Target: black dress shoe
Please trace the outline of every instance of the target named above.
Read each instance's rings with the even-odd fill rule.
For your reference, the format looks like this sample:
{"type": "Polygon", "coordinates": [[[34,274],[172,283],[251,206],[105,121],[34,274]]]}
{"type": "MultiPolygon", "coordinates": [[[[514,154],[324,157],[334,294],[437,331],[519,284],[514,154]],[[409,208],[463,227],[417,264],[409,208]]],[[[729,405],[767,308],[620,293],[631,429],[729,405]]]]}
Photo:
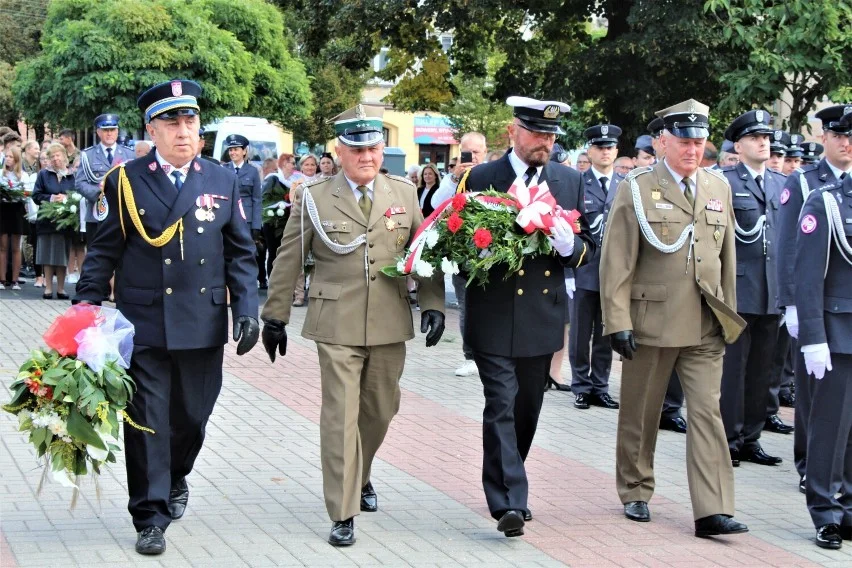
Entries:
{"type": "Polygon", "coordinates": [[[516,537],[524,534],[523,528],[525,523],[524,518],[524,512],[519,510],[510,510],[505,513],[502,516],[498,521],[497,530],[504,533],[505,537],[516,537]]]}
{"type": "Polygon", "coordinates": [[[852,540],[852,526],[848,526],[844,525],[840,527],[840,534],[842,539],[845,540],[852,540]]]}
{"type": "Polygon", "coordinates": [[[143,529],[138,535],[135,549],[137,553],[147,555],[158,555],[163,553],[166,548],[166,544],[164,536],[164,531],[159,527],[151,526],[143,529]]]}
{"type": "Polygon", "coordinates": [[[552,377],[548,376],[548,380],[546,390],[553,388],[558,391],[571,392],[571,388],[568,384],[556,382],[552,377]]]}
{"type": "Polygon", "coordinates": [[[179,519],[184,515],[188,501],[189,492],[185,477],[172,486],[169,496],[168,508],[172,519],[175,520],[179,519]]]}
{"type": "Polygon", "coordinates": [[[802,476],[800,479],[799,485],[798,485],[800,493],[805,494],[806,492],[806,476],[802,476]]]}
{"type": "Polygon", "coordinates": [[[328,542],[334,546],[347,546],[355,544],[354,517],[352,517],[343,521],[334,521],[331,530],[328,542]]]}
{"type": "Polygon", "coordinates": [[[590,407],[589,400],[589,395],[583,393],[575,394],[575,400],[573,406],[578,409],[587,409],[590,407]]]}
{"type": "Polygon", "coordinates": [[[705,538],[711,536],[737,534],[748,532],[748,527],[744,524],[736,521],[731,517],[722,514],[718,514],[702,518],[695,521],[695,536],[705,538]]]}
{"type": "Polygon", "coordinates": [[[782,458],[768,455],[759,445],[750,450],[743,450],[741,457],[742,461],[747,461],[761,465],[773,466],[782,463],[782,458]]]}
{"type": "Polygon", "coordinates": [[[361,488],[360,510],[364,512],[377,512],[377,495],[370,481],[361,488]]]}
{"type": "Polygon", "coordinates": [[[785,424],[777,414],[772,414],[766,420],[764,430],[782,434],[789,434],[794,431],[794,427],[789,425],[785,424]]]}
{"type": "Polygon", "coordinates": [[[729,449],[732,465],[734,467],[739,467],[741,462],[740,455],[739,451],[734,449],[729,449]]]}
{"type": "Polygon", "coordinates": [[[687,429],[687,423],[680,415],[673,418],[665,417],[661,417],[659,427],[662,430],[667,430],[679,433],[686,433],[687,429]]]}
{"type": "Polygon", "coordinates": [[[779,403],[781,406],[793,408],[795,407],[795,403],[796,397],[795,392],[783,392],[779,394],[779,403]]]}
{"type": "Polygon", "coordinates": [[[618,409],[620,404],[613,399],[608,393],[601,393],[597,394],[590,395],[588,400],[589,404],[609,409],[618,409]]]}
{"type": "Polygon", "coordinates": [[[525,509],[523,513],[523,518],[525,522],[529,522],[532,521],[533,517],[531,512],[529,509],[525,509]]]}
{"type": "Polygon", "coordinates": [[[624,504],[624,515],[630,520],[638,522],[650,522],[650,512],[646,501],[633,501],[624,504]]]}
{"type": "Polygon", "coordinates": [[[827,549],[840,549],[842,546],[842,539],[840,531],[840,527],[836,524],[829,524],[818,528],[816,534],[816,542],[817,546],[827,549]]]}

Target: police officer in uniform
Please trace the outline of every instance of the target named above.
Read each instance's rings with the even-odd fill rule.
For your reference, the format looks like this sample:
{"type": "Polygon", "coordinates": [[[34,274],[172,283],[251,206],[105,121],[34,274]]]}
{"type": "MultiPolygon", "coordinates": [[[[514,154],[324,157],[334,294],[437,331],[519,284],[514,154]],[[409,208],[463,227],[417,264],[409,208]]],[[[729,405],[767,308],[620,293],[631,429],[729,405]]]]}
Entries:
{"type": "MultiPolygon", "coordinates": [[[[805,166],[788,176],[780,197],[777,264],[779,293],[778,306],[785,308],[785,325],[794,341],[798,335],[799,322],[795,301],[796,282],[795,275],[795,255],[799,216],[805,199],[810,192],[849,175],[852,171],[852,145],[847,134],[848,128],[841,124],[840,119],[847,114],[852,113],[852,102],[844,105],[835,105],[820,110],[816,115],[822,122],[822,143],[825,149],[825,156],[817,164],[805,166]]],[[[810,387],[812,383],[807,376],[801,354],[796,346],[795,376],[794,461],[800,478],[799,489],[805,493],[806,456],[810,410],[810,387]]]]}
{"type": "MultiPolygon", "coordinates": [[[[334,118],[341,171],[334,177],[321,179],[296,189],[292,214],[286,226],[269,281],[268,299],[262,311],[264,345],[273,363],[277,352],[285,355],[287,335],[285,325],[289,322],[294,288],[308,253],[312,253],[315,266],[302,336],[316,342],[321,374],[322,404],[320,419],[321,455],[325,504],[332,523],[329,543],[338,547],[355,543],[354,517],[359,511],[376,512],[378,498],[371,482],[371,464],[401,403],[399,383],[405,361],[405,341],[415,337],[405,278],[393,279],[380,273],[380,268],[396,263],[423,220],[414,185],[405,178],[379,174],[384,152],[382,108],[359,104],[334,118]]],[[[421,280],[418,290],[422,332],[428,331],[426,347],[435,345],[444,331],[444,298],[443,277],[421,280]]]]}
{"type": "Polygon", "coordinates": [[[803,147],[802,163],[808,165],[818,163],[824,151],[824,147],[821,144],[814,142],[803,143],[802,149],[803,147]]]}
{"type": "MultiPolygon", "coordinates": [[[[795,246],[795,299],[800,325],[799,341],[807,374],[811,382],[811,409],[807,442],[806,485],[807,506],[816,528],[816,544],[821,548],[840,549],[844,540],[852,540],[852,414],[849,410],[852,405],[852,287],[848,284],[852,278],[852,176],[846,176],[844,180],[826,184],[808,195],[798,223],[798,237],[795,246]]],[[[852,136],[852,112],[842,122],[852,136]]]]}
{"type": "MultiPolygon", "coordinates": [[[[485,286],[473,285],[467,289],[465,301],[466,319],[464,338],[473,350],[485,396],[483,416],[483,485],[490,514],[498,521],[497,529],[508,537],[523,535],[524,521],[532,518],[528,508],[528,484],[524,463],[533,441],[546,385],[552,355],[563,346],[564,305],[567,300],[564,267],[575,268],[593,259],[596,248],[585,217],[581,215],[578,235],[559,218],[551,239],[555,252],[551,255],[526,258],[520,271],[506,276],[504,268],[495,268],[485,286]]],[[[563,133],[559,125],[559,117],[570,109],[565,103],[512,96],[506,102],[514,108],[514,120],[507,128],[514,147],[501,158],[472,168],[459,184],[467,191],[482,191],[492,187],[498,191],[507,191],[517,179],[529,187],[546,182],[557,203],[565,210],[583,211],[584,184],[579,173],[548,159],[556,136],[563,133]]]]}
{"type": "Polygon", "coordinates": [[[803,141],[802,135],[798,134],[791,134],[784,132],[781,140],[786,144],[782,170],[783,175],[789,176],[802,165],[803,149],[800,145],[803,141]]]}
{"type": "Polygon", "coordinates": [[[230,161],[224,166],[234,172],[237,178],[241,198],[251,233],[257,249],[256,260],[258,267],[258,279],[261,283],[266,281],[265,266],[265,253],[266,249],[261,235],[262,225],[262,188],[259,170],[247,161],[247,150],[250,142],[246,137],[238,134],[231,134],[226,137],[223,145],[228,151],[230,161]]]}
{"type": "Polygon", "coordinates": [[[771,136],[770,143],[770,158],[766,163],[766,167],[776,172],[783,173],[784,158],[786,151],[786,146],[783,141],[783,139],[786,134],[783,130],[774,130],[771,136]]]}
{"type": "Polygon", "coordinates": [[[81,152],[81,163],[75,174],[75,188],[86,200],[85,214],[86,236],[88,243],[92,241],[97,230],[98,222],[104,218],[106,213],[102,193],[102,184],[104,176],[113,166],[135,159],[135,155],[133,151],[117,143],[119,128],[119,117],[115,114],[101,114],[94,120],[94,124],[99,143],[86,149],[81,152]]]}
{"type": "Polygon", "coordinates": [[[255,251],[243,213],[236,177],[225,169],[196,158],[200,86],[192,81],[175,80],[150,87],[136,101],[145,118],[147,131],[157,148],[148,155],[113,168],[105,177],[106,212],[85,259],[74,302],[99,303],[109,290],[109,279],[115,273],[116,305],[135,327],[134,348],[129,372],[138,387],[127,412],[134,422],[154,430],[148,434],[126,424],[124,435],[130,510],[138,536],[135,550],[142,554],[161,554],[166,548],[164,532],[172,520],[182,518],[188,501],[187,477],[202,446],[206,425],[222,385],[223,346],[227,341],[226,287],[230,291],[233,333],[239,356],[251,349],[258,339],[255,251]]]}
{"type": "MultiPolygon", "coordinates": [[[[600,256],[598,252],[583,266],[574,270],[576,291],[570,305],[569,358],[572,374],[571,390],[575,395],[574,408],[587,409],[592,405],[615,410],[620,406],[608,393],[608,383],[612,360],[612,350],[608,338],[603,335],[601,315],[599,272],[600,256]]],[[[584,134],[589,145],[587,152],[592,166],[583,173],[584,190],[583,213],[588,221],[598,249],[602,246],[606,218],[615,196],[617,187],[624,177],[614,172],[613,163],[617,155],[617,145],[621,130],[617,125],[601,124],[585,129],[584,134]]]]}
{"type": "Polygon", "coordinates": [[[708,107],[691,99],[657,112],[666,125],[660,141],[666,158],[652,168],[635,169],[620,186],[610,213],[601,258],[601,290],[604,324],[614,349],[623,356],[622,399],[617,434],[616,483],[626,518],[641,522],[650,521],[649,501],[655,488],[653,459],[662,399],[673,368],[677,370],[689,408],[689,427],[687,431],[687,470],[697,537],[746,532],[748,527],[732,518],[734,507],[733,473],[719,407],[720,386],[725,343],[734,343],[746,324],[736,313],[736,258],[731,190],[721,173],[699,167],[709,130],[708,107]]]}
{"type": "Polygon", "coordinates": [[[721,168],[731,187],[733,202],[736,251],[737,312],[748,324],[736,342],[727,347],[724,358],[720,406],[733,466],[739,466],[741,460],[764,465],[778,465],[783,459],[766,454],[758,441],[766,420],[767,397],[771,382],[772,360],[777,341],[780,311],[777,307],[776,260],[776,237],[778,201],[785,178],[765,167],[770,154],[771,116],[766,110],[750,110],[736,118],[725,131],[725,138],[733,141],[740,160],[735,167],[721,168]]]}

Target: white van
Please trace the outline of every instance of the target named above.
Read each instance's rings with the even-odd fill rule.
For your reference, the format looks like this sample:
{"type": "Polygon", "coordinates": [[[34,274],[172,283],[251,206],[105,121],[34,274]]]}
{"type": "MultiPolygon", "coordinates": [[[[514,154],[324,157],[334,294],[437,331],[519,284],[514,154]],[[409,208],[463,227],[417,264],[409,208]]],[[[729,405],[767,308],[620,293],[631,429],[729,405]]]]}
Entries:
{"type": "Polygon", "coordinates": [[[230,161],[227,151],[223,147],[225,138],[231,134],[240,134],[249,139],[250,143],[247,156],[249,161],[261,163],[268,158],[276,158],[282,153],[293,153],[293,138],[291,133],[285,131],[275,124],[263,118],[234,116],[229,116],[204,126],[204,135],[205,144],[202,154],[224,162],[230,161]]]}

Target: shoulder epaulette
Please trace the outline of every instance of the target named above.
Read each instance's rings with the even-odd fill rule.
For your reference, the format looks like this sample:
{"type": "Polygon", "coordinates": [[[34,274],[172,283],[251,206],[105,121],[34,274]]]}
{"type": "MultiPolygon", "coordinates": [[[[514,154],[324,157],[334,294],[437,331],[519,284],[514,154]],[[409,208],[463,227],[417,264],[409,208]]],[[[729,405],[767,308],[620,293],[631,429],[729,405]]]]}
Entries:
{"type": "Polygon", "coordinates": [[[114,171],[118,169],[122,168],[126,165],[126,161],[121,163],[117,164],[111,168],[104,174],[103,179],[104,180],[114,171]]]}
{"type": "Polygon", "coordinates": [[[805,173],[811,171],[818,170],[818,163],[814,164],[809,164],[801,166],[795,170],[795,173],[799,173],[800,174],[805,173]]]}
{"type": "Polygon", "coordinates": [[[843,185],[843,181],[834,181],[824,185],[823,185],[815,189],[814,192],[818,191],[822,192],[827,190],[830,191],[841,189],[843,185]]]}
{"type": "Polygon", "coordinates": [[[625,178],[626,181],[631,181],[639,176],[653,171],[653,166],[645,166],[643,167],[635,168],[629,172],[625,178]]]}
{"type": "Polygon", "coordinates": [[[414,187],[416,187],[414,183],[409,179],[406,177],[396,175],[392,174],[384,174],[389,178],[398,181],[404,182],[414,187]]]}
{"type": "MultiPolygon", "coordinates": [[[[722,167],[717,170],[712,170],[715,171],[720,171],[724,173],[725,172],[736,171],[736,166],[726,166],[722,167]]],[[[704,169],[710,170],[710,168],[706,168],[704,169]]]]}
{"type": "Polygon", "coordinates": [[[718,170],[717,170],[710,168],[704,168],[705,171],[713,175],[721,180],[727,184],[730,185],[729,181],[728,180],[723,174],[723,173],[718,170]]]}
{"type": "Polygon", "coordinates": [[[303,185],[304,188],[310,187],[324,183],[334,178],[330,177],[324,177],[319,179],[313,180],[303,185]]]}

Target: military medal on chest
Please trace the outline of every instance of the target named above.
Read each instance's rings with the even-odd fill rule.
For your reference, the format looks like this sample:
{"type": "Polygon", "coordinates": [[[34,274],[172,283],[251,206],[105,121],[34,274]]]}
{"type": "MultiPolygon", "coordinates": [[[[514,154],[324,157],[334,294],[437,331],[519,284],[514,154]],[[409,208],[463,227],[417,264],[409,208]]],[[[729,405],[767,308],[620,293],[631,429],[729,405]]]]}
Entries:
{"type": "Polygon", "coordinates": [[[215,196],[208,194],[203,194],[196,199],[196,203],[197,209],[195,213],[196,220],[211,222],[215,220],[215,216],[214,209],[219,207],[219,205],[215,203],[215,196]]]}

